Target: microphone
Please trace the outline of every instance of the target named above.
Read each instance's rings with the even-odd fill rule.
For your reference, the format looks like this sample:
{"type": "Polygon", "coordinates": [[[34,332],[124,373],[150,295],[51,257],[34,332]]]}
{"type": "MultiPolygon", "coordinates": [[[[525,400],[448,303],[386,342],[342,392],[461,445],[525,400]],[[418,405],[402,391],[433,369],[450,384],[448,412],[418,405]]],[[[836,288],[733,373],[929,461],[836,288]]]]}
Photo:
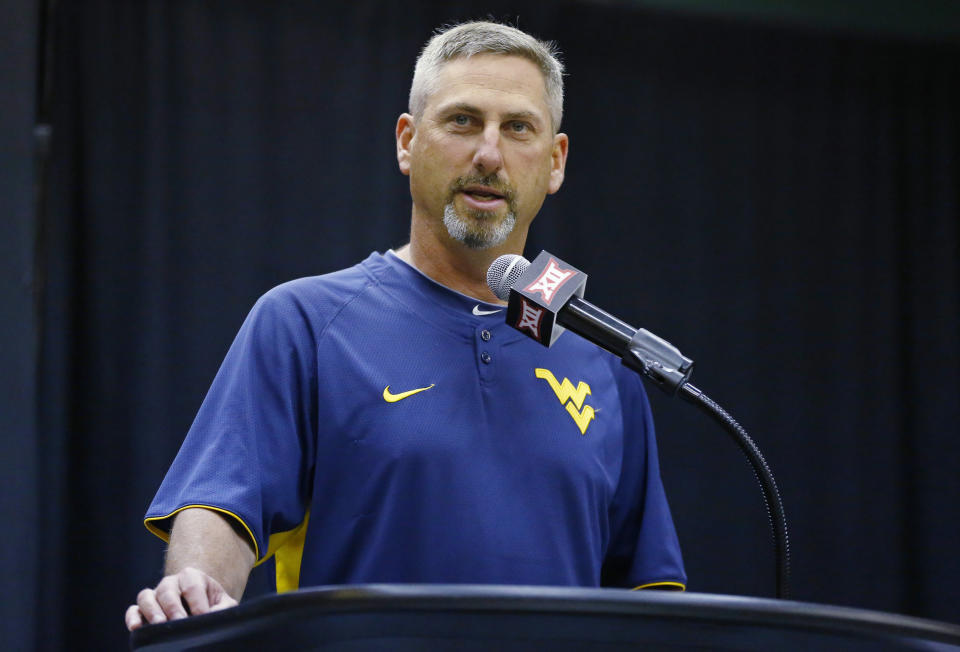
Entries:
{"type": "Polygon", "coordinates": [[[497,297],[508,302],[506,317],[507,323],[545,346],[551,346],[565,330],[569,330],[620,357],[625,365],[640,373],[669,394],[674,394],[689,380],[694,361],[682,355],[675,346],[644,329],[637,329],[582,299],[588,275],[543,250],[532,263],[521,256],[509,253],[498,257],[487,270],[487,285],[497,297]]]}
{"type": "Polygon", "coordinates": [[[636,329],[584,300],[583,296],[587,275],[543,250],[531,263],[521,256],[506,254],[496,259],[488,269],[487,282],[492,292],[502,300],[508,301],[506,322],[544,345],[549,346],[567,329],[620,357],[626,366],[638,372],[669,394],[677,394],[698,407],[726,429],[747,457],[761,485],[774,537],[776,564],[776,596],[781,599],[789,596],[790,555],[785,513],[775,480],[760,450],[739,423],[714,401],[689,382],[694,362],[668,342],[643,329],[636,329]]]}

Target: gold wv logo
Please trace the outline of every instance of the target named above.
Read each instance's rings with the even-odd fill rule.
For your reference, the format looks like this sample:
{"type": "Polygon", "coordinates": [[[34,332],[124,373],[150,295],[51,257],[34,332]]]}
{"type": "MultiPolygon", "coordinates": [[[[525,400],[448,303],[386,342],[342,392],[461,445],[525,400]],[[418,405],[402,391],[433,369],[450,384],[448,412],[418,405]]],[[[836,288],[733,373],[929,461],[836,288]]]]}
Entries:
{"type": "Polygon", "coordinates": [[[560,384],[549,370],[538,367],[535,371],[536,377],[547,381],[559,400],[563,404],[583,435],[584,435],[591,421],[596,416],[593,406],[583,404],[587,395],[591,394],[590,386],[581,380],[576,387],[565,376],[560,384]]]}

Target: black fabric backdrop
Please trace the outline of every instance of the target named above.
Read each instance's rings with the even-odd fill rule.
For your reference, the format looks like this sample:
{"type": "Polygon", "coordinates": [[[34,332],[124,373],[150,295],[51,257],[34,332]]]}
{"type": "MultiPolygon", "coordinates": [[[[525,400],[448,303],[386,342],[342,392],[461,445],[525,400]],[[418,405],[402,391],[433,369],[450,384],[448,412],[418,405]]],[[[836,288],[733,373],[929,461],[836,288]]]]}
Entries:
{"type": "Polygon", "coordinates": [[[30,649],[36,620],[36,586],[38,530],[36,500],[38,449],[35,444],[36,423],[35,419],[37,335],[34,295],[34,233],[33,206],[34,151],[32,136],[35,117],[35,77],[37,38],[34,1],[16,0],[0,4],[0,149],[0,316],[0,484],[0,515],[5,543],[0,549],[0,622],[4,630],[3,646],[12,650],[30,649]]]}
{"type": "MultiPolygon", "coordinates": [[[[38,509],[38,541],[35,608],[17,626],[43,650],[82,642],[91,650],[123,647],[122,612],[140,588],[160,578],[163,546],[140,525],[142,513],[169,464],[233,336],[256,297],[278,282],[348,266],[369,253],[405,243],[410,195],[394,161],[393,125],[404,107],[414,58],[433,28],[446,21],[492,15],[561,43],[568,66],[565,131],[572,137],[567,181],[536,221],[527,254],[547,248],[591,273],[587,297],[629,322],[664,336],[697,361],[695,383],[731,410],[760,443],[780,483],[790,521],[796,599],[907,613],[960,622],[958,398],[960,394],[958,183],[960,48],[955,45],[882,39],[567,2],[517,6],[507,3],[340,3],[332,13],[321,2],[130,2],[61,3],[57,10],[53,171],[40,265],[44,271],[39,398],[40,494],[27,482],[17,499],[38,509]]],[[[690,574],[689,590],[768,596],[773,592],[773,555],[760,494],[748,466],[726,435],[693,410],[652,390],[665,480],[690,574]]],[[[266,571],[258,571],[249,593],[263,591],[266,571]]],[[[12,572],[19,578],[33,572],[30,562],[12,572]]]]}

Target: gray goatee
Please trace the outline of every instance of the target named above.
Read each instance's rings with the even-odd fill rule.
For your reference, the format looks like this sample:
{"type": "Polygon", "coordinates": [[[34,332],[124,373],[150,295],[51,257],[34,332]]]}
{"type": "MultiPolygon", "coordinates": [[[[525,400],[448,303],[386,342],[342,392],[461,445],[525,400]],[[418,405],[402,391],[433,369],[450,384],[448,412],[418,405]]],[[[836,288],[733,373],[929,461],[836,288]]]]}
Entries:
{"type": "Polygon", "coordinates": [[[443,222],[450,236],[455,240],[462,243],[472,249],[481,250],[496,246],[503,243],[514,229],[516,222],[514,211],[509,211],[502,220],[493,223],[494,215],[484,212],[467,210],[472,219],[465,219],[458,214],[452,201],[444,207],[443,222]]]}

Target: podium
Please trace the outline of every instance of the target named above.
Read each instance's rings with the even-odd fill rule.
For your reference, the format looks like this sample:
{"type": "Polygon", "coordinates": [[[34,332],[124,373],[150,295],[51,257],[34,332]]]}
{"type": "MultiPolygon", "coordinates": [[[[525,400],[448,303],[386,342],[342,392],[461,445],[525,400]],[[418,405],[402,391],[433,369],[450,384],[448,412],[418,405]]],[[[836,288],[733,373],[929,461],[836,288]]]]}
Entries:
{"type": "Polygon", "coordinates": [[[372,650],[542,651],[565,652],[634,650],[684,652],[707,650],[738,651],[878,651],[895,650],[960,651],[960,625],[867,610],[788,601],[708,594],[573,588],[472,585],[359,585],[322,587],[253,599],[232,609],[173,622],[147,626],[131,633],[131,649],[143,652],[167,652],[175,650],[281,650],[349,652],[372,650]]]}

